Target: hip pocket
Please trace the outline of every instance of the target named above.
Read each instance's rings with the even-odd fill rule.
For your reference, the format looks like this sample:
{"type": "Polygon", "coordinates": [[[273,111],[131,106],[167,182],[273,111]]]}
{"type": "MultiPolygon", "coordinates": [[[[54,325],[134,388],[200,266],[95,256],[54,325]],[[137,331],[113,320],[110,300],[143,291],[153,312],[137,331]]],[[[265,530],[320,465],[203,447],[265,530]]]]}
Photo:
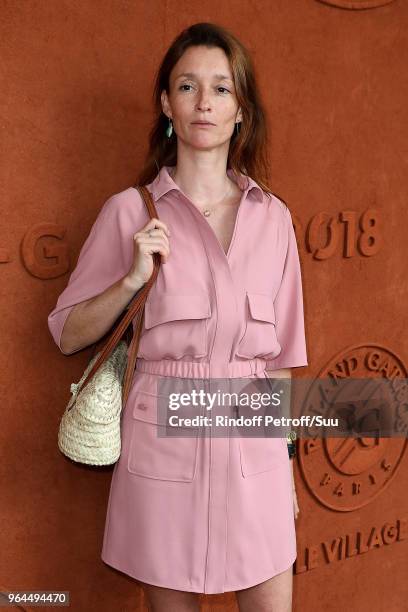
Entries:
{"type": "Polygon", "coordinates": [[[243,477],[248,477],[257,474],[275,469],[283,465],[289,461],[286,439],[278,437],[272,438],[256,437],[258,438],[242,437],[239,440],[239,446],[241,469],[243,477]]]}
{"type": "MultiPolygon", "coordinates": [[[[147,478],[170,481],[183,482],[191,482],[195,479],[197,465],[199,432],[199,427],[178,427],[174,435],[166,436],[166,431],[170,430],[162,420],[158,418],[158,401],[161,396],[138,389],[132,409],[130,423],[131,430],[128,451],[127,468],[130,473],[147,478]]],[[[161,398],[165,402],[165,395],[161,398]]]]}

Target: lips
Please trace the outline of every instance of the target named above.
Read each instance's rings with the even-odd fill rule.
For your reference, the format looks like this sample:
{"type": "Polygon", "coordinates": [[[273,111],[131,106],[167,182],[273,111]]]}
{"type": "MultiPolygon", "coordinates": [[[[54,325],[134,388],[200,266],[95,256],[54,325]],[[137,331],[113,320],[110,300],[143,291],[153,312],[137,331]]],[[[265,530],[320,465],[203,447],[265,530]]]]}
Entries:
{"type": "Polygon", "coordinates": [[[201,125],[214,125],[214,124],[210,122],[198,121],[196,122],[192,122],[192,124],[201,125]]]}

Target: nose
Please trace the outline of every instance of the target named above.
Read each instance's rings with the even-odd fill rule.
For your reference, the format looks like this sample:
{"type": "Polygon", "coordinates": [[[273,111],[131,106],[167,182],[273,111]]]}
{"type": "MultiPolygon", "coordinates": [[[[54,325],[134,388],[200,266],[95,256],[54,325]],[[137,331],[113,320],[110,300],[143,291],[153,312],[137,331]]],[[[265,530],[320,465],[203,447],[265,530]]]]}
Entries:
{"type": "Polygon", "coordinates": [[[206,111],[210,109],[209,95],[206,90],[201,90],[201,93],[199,93],[196,107],[198,111],[206,111]]]}

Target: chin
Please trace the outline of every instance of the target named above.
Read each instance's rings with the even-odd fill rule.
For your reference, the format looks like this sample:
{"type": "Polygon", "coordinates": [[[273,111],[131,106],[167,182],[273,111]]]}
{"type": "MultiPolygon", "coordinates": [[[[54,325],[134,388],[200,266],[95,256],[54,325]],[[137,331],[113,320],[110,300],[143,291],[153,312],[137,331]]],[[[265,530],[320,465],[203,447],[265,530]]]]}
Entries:
{"type": "Polygon", "coordinates": [[[204,137],[206,138],[200,137],[202,138],[197,138],[191,139],[191,140],[188,144],[193,147],[196,148],[212,148],[223,145],[225,143],[211,137],[204,137]]]}

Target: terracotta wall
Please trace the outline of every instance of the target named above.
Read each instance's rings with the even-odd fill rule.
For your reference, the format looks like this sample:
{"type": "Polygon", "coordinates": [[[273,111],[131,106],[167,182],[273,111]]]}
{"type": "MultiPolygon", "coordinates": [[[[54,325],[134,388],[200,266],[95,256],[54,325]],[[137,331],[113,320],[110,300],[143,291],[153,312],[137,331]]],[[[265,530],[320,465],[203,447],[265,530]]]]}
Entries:
{"type": "MultiPolygon", "coordinates": [[[[293,0],[222,2],[99,0],[1,0],[0,7],[2,159],[0,189],[2,216],[0,253],[2,306],[1,327],[2,414],[1,441],[1,528],[0,589],[70,590],[72,611],[144,610],[143,594],[133,580],[103,564],[100,554],[111,470],[75,466],[61,455],[56,444],[59,420],[69,396],[69,384],[80,377],[89,356],[89,350],[68,358],[59,352],[48,331],[47,318],[64,286],[98,210],[108,196],[131,185],[143,156],[150,117],[152,78],[166,47],[181,29],[197,21],[215,21],[232,29],[252,51],[271,128],[271,178],[275,193],[286,199],[294,215],[303,270],[309,363],[304,376],[322,377],[332,368],[343,368],[347,376],[407,377],[408,341],[406,330],[407,277],[408,93],[408,3],[403,1],[293,0]]],[[[301,447],[296,473],[300,510],[294,598],[294,610],[400,612],[408,608],[408,459],[403,438],[389,441],[380,454],[374,450],[364,465],[352,459],[339,467],[328,449],[301,447]]],[[[233,594],[202,597],[202,610],[236,610],[233,594]]]]}

